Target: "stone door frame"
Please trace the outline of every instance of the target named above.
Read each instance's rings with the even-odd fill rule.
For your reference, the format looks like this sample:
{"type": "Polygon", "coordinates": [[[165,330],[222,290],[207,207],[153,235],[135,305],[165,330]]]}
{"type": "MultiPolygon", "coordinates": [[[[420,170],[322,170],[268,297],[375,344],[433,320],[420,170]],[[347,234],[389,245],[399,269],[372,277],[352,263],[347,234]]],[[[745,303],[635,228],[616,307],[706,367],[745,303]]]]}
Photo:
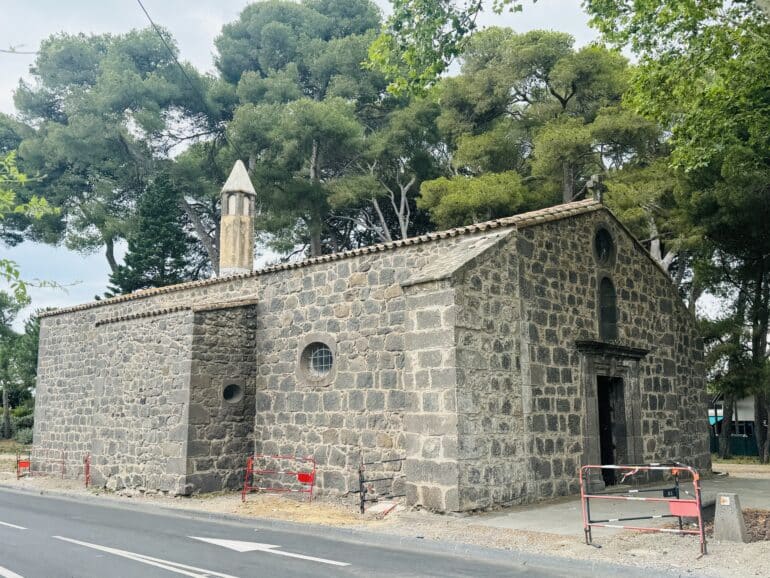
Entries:
{"type": "Polygon", "coordinates": [[[597,380],[599,376],[622,379],[625,416],[626,438],[626,446],[619,451],[628,464],[641,464],[643,459],[643,445],[641,415],[641,407],[640,360],[647,355],[648,350],[594,341],[577,341],[576,346],[580,356],[581,383],[580,392],[585,405],[585,411],[582,432],[583,450],[582,465],[601,465],[601,455],[599,435],[599,418],[597,380]]]}

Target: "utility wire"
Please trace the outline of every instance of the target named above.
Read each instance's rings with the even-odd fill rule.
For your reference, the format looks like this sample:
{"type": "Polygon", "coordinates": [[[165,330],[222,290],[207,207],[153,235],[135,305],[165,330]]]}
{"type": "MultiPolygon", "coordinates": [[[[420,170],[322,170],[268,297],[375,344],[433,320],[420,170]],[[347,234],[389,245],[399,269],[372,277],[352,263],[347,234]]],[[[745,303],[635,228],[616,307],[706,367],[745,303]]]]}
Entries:
{"type": "MultiPolygon", "coordinates": [[[[141,0],[137,0],[138,4],[162,42],[169,54],[180,70],[190,87],[200,100],[205,110],[211,112],[205,97],[194,83],[180,62],[157,24],[153,20],[141,0]]],[[[243,160],[247,158],[233,141],[227,136],[227,130],[223,130],[223,134],[226,140],[235,150],[239,157],[243,160]]]]}
{"type": "Polygon", "coordinates": [[[6,54],[23,55],[35,55],[39,53],[36,51],[24,51],[16,50],[13,46],[8,49],[0,49],[0,53],[6,54]]]}

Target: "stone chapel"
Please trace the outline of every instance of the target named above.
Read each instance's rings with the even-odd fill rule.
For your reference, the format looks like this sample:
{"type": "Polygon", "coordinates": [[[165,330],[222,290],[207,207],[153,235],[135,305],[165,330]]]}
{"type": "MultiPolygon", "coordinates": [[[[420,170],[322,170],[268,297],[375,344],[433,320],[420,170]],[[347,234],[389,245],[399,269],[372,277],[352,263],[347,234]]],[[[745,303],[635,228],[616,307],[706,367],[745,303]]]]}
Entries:
{"type": "Polygon", "coordinates": [[[577,493],[580,464],[632,464],[676,459],[702,469],[710,469],[706,394],[701,343],[692,317],[667,274],[601,202],[586,200],[394,242],[253,270],[255,191],[240,161],[222,190],[221,257],[219,277],[134,293],[42,314],[33,456],[42,465],[61,455],[69,472],[78,472],[84,456],[90,453],[93,483],[112,489],[138,487],[181,495],[239,487],[246,458],[252,452],[316,457],[318,491],[341,495],[357,487],[357,468],[362,452],[371,460],[404,457],[401,473],[408,503],[439,511],[465,511],[577,493]]]}

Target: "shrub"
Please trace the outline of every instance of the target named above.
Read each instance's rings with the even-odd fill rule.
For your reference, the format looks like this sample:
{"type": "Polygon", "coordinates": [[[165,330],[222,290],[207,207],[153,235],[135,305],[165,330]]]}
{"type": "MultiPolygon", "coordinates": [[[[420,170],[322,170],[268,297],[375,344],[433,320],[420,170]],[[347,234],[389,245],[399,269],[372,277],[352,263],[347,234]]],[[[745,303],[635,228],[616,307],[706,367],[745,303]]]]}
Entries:
{"type": "Polygon", "coordinates": [[[11,420],[12,424],[12,428],[16,431],[24,429],[29,429],[33,427],[34,419],[34,414],[30,413],[29,414],[20,416],[12,416],[11,420]]]}
{"type": "Polygon", "coordinates": [[[19,444],[27,445],[32,443],[33,439],[33,430],[30,428],[23,428],[16,431],[14,438],[19,444]]]}
{"type": "Polygon", "coordinates": [[[14,417],[20,417],[28,415],[32,415],[34,412],[34,406],[29,404],[29,401],[23,403],[23,404],[11,409],[11,415],[14,417]]]}

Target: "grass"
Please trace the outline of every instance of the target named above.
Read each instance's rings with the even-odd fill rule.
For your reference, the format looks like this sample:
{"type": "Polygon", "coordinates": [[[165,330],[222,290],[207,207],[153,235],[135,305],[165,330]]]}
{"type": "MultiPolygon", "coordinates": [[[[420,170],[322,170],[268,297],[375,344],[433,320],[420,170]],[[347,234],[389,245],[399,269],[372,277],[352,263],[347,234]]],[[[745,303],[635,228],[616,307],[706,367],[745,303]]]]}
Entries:
{"type": "Polygon", "coordinates": [[[12,439],[0,439],[0,454],[15,454],[17,450],[25,452],[31,447],[29,446],[20,444],[12,439]]]}
{"type": "MultiPolygon", "coordinates": [[[[761,465],[758,456],[733,456],[727,459],[722,459],[716,454],[712,454],[712,463],[738,464],[757,465],[761,465]]],[[[770,465],[764,464],[769,466],[770,468],[770,465]]]]}

